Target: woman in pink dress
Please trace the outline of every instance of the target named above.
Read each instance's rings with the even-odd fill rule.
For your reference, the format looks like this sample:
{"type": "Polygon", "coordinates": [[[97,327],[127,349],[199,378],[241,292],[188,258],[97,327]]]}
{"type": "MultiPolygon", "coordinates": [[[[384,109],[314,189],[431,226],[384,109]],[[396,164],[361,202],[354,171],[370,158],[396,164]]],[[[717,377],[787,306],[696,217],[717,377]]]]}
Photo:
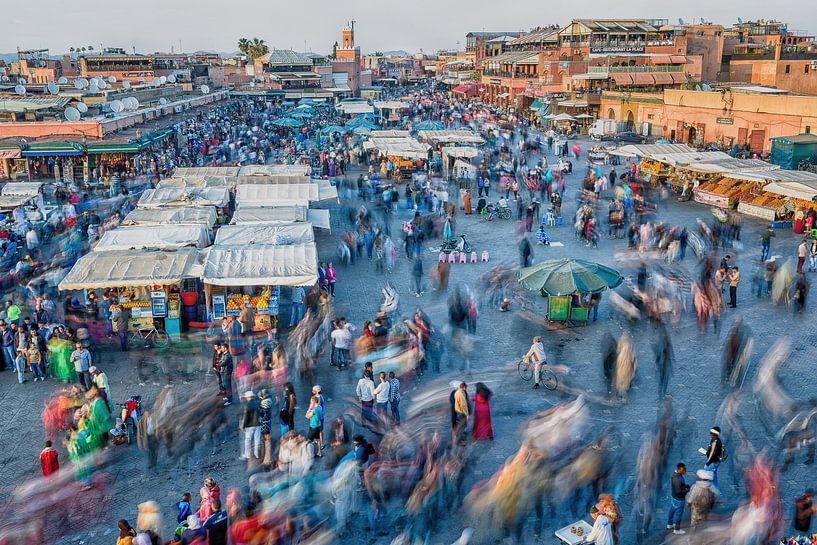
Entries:
{"type": "Polygon", "coordinates": [[[492,393],[483,382],[479,382],[476,386],[476,392],[474,406],[474,423],[472,433],[475,440],[493,440],[493,434],[490,409],[490,400],[492,393]]]}
{"type": "Polygon", "coordinates": [[[211,478],[204,479],[204,485],[200,490],[201,504],[197,514],[201,520],[206,520],[214,511],[212,504],[213,500],[220,499],[220,486],[211,478]]]}

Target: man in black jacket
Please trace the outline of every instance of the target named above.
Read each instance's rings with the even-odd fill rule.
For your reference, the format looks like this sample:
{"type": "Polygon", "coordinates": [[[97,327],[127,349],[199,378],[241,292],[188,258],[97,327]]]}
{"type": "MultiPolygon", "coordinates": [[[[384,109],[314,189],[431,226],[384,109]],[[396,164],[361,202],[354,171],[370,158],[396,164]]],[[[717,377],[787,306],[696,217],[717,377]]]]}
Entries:
{"type": "Polygon", "coordinates": [[[710,442],[706,450],[702,448],[698,451],[706,456],[705,470],[713,472],[713,484],[717,489],[718,483],[718,467],[723,458],[723,445],[720,437],[721,429],[717,426],[710,429],[710,442]]]}
{"type": "Polygon", "coordinates": [[[685,479],[686,468],[684,463],[678,463],[676,469],[671,478],[671,505],[668,516],[667,529],[673,529],[673,534],[685,534],[680,528],[685,506],[685,497],[691,486],[686,484],[685,479]]]}

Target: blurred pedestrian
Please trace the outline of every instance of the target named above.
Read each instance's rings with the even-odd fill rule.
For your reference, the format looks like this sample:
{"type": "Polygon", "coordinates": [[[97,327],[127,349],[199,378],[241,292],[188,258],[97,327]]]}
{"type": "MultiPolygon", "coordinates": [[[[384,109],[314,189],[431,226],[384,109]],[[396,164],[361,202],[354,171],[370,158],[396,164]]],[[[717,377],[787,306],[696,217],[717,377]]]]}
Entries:
{"type": "Polygon", "coordinates": [[[817,509],[813,503],[814,497],[814,493],[812,489],[807,489],[804,494],[795,499],[795,508],[793,520],[793,525],[794,529],[803,534],[810,534],[810,528],[813,516],[817,509]]]}
{"type": "Polygon", "coordinates": [[[44,448],[41,452],[39,458],[43,477],[48,477],[59,470],[58,452],[52,447],[52,443],[50,440],[45,442],[44,448]]]}
{"type": "Polygon", "coordinates": [[[474,420],[472,432],[473,438],[477,440],[492,440],[494,439],[492,426],[490,400],[493,394],[491,390],[482,382],[478,382],[476,386],[476,393],[474,399],[474,420]]]}
{"type": "Polygon", "coordinates": [[[682,534],[686,533],[681,529],[681,522],[683,517],[685,504],[685,499],[690,487],[685,481],[686,467],[684,463],[678,463],[671,479],[671,490],[670,507],[668,515],[667,529],[673,529],[674,534],[682,534]]]}

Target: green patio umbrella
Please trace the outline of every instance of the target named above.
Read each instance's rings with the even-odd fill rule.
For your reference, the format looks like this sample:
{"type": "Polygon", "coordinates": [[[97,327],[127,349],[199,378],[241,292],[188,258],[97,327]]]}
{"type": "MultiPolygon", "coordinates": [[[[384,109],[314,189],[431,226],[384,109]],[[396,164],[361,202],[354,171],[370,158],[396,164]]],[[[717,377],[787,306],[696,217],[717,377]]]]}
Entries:
{"type": "Polygon", "coordinates": [[[299,110],[295,109],[297,110],[290,114],[289,113],[289,117],[300,119],[312,119],[315,115],[315,111],[311,109],[307,109],[299,110]]]}
{"type": "Polygon", "coordinates": [[[446,128],[443,122],[430,120],[426,120],[420,122],[415,125],[415,130],[442,130],[446,128]]]}
{"type": "Polygon", "coordinates": [[[322,128],[320,133],[325,134],[339,133],[343,134],[350,130],[346,128],[339,125],[334,125],[334,124],[322,128]]]}
{"type": "Polygon", "coordinates": [[[578,292],[584,294],[599,293],[609,288],[614,288],[621,284],[623,278],[619,272],[607,266],[582,260],[564,258],[566,259],[547,260],[532,266],[520,270],[517,274],[517,278],[520,284],[528,290],[539,291],[550,296],[564,296],[578,292]]]}
{"type": "Polygon", "coordinates": [[[297,128],[303,126],[303,122],[293,118],[289,117],[285,117],[276,120],[272,122],[272,124],[279,127],[284,127],[297,128]]]}

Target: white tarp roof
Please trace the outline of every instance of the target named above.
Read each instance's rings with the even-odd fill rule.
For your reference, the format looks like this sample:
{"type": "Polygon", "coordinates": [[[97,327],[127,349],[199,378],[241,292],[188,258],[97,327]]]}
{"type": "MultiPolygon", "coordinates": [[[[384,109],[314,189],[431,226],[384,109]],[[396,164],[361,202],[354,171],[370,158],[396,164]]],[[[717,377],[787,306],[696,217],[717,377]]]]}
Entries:
{"type": "Polygon", "coordinates": [[[314,242],[314,235],[312,227],[309,223],[271,223],[267,224],[239,225],[226,225],[219,228],[214,244],[217,246],[230,245],[234,246],[256,244],[274,245],[291,244],[302,244],[314,242]]]}
{"type": "Polygon", "coordinates": [[[686,166],[685,169],[698,172],[711,173],[750,172],[758,172],[776,170],[780,168],[779,166],[756,159],[744,159],[730,158],[713,161],[709,161],[701,163],[694,163],[686,166]]]}
{"type": "Polygon", "coordinates": [[[198,278],[204,273],[203,256],[197,248],[183,248],[173,251],[163,251],[155,250],[91,252],[80,258],[59,284],[59,290],[70,290],[159,285],[174,284],[188,278],[198,278]]]}
{"type": "Polygon", "coordinates": [[[426,139],[434,143],[467,144],[484,144],[484,139],[480,136],[470,131],[464,130],[422,130],[418,133],[421,139],[426,139]]]}
{"type": "Polygon", "coordinates": [[[260,175],[238,176],[237,180],[237,185],[252,184],[260,185],[267,184],[312,184],[312,178],[308,176],[294,174],[292,175],[278,175],[274,176],[260,175]]]}
{"type": "Polygon", "coordinates": [[[475,148],[470,147],[452,146],[446,146],[442,148],[442,152],[450,157],[462,157],[470,159],[477,157],[481,153],[475,148]]]}
{"type": "Polygon", "coordinates": [[[0,210],[7,210],[15,208],[24,205],[33,199],[34,197],[30,196],[20,195],[0,195],[0,210]]]}
{"type": "Polygon", "coordinates": [[[22,196],[35,197],[39,194],[43,184],[42,182],[9,182],[4,185],[1,192],[2,196],[22,196]]]}
{"type": "Polygon", "coordinates": [[[806,171],[802,171],[779,169],[762,172],[737,172],[725,174],[725,177],[753,182],[788,182],[817,183],[817,174],[806,171]]]}
{"type": "Polygon", "coordinates": [[[374,107],[366,102],[342,102],[336,106],[336,109],[346,114],[352,115],[359,114],[374,113],[374,107]]]}
{"type": "Polygon", "coordinates": [[[248,165],[241,167],[238,172],[238,176],[248,176],[259,175],[266,176],[289,175],[301,175],[310,176],[312,170],[310,165],[292,165],[277,164],[273,165],[248,165]]]}
{"type": "Polygon", "coordinates": [[[281,245],[213,246],[208,250],[202,279],[207,284],[223,286],[256,286],[260,285],[301,286],[313,285],[317,280],[317,255],[315,243],[281,245]]]}
{"type": "Polygon", "coordinates": [[[146,190],[139,199],[137,206],[141,208],[186,207],[198,207],[206,206],[225,207],[229,201],[229,192],[227,188],[181,188],[167,187],[165,188],[146,190]]]}
{"type": "Polygon", "coordinates": [[[238,176],[239,166],[225,166],[223,167],[179,167],[175,169],[173,177],[204,176],[238,176]]]}
{"type": "Polygon", "coordinates": [[[408,109],[410,106],[407,104],[400,101],[375,101],[374,106],[375,108],[383,110],[383,109],[394,110],[408,109]]]}
{"type": "Polygon", "coordinates": [[[410,137],[410,132],[406,130],[399,130],[389,129],[387,130],[372,130],[369,134],[369,138],[397,138],[410,137]]]}
{"type": "Polygon", "coordinates": [[[703,152],[693,151],[694,152],[674,153],[654,153],[649,155],[650,158],[661,162],[675,166],[683,166],[702,163],[726,160],[731,158],[728,154],[718,151],[703,152]]]}
{"type": "Polygon", "coordinates": [[[812,181],[792,182],[775,181],[768,184],[763,187],[763,191],[776,194],[800,199],[810,201],[817,196],[817,180],[812,181]]]}
{"type": "Polygon", "coordinates": [[[215,225],[217,218],[217,213],[215,207],[207,206],[208,207],[193,208],[133,209],[122,221],[122,226],[133,225],[155,225],[178,224],[201,224],[211,228],[215,225]]]}
{"type": "Polygon", "coordinates": [[[117,250],[142,249],[150,248],[161,249],[174,249],[184,247],[194,247],[203,248],[210,244],[209,228],[204,225],[181,224],[173,225],[159,225],[149,226],[141,225],[121,227],[105,232],[92,251],[99,252],[117,250]]]}
{"type": "Polygon", "coordinates": [[[238,225],[247,225],[274,223],[309,222],[314,228],[330,229],[330,211],[323,209],[309,209],[305,206],[281,206],[264,208],[258,207],[240,207],[234,212],[231,223],[238,225]]]}
{"type": "Polygon", "coordinates": [[[384,154],[392,156],[396,156],[408,158],[419,158],[423,159],[427,158],[427,151],[429,146],[409,137],[391,138],[381,138],[373,137],[363,143],[363,146],[365,150],[375,149],[384,154]]]}
{"type": "Polygon", "coordinates": [[[221,187],[225,187],[229,189],[234,189],[236,182],[236,176],[186,176],[184,177],[176,177],[161,180],[156,187],[159,188],[173,187],[182,188],[198,188],[221,187]]]}
{"type": "Polygon", "coordinates": [[[236,201],[238,207],[266,207],[289,206],[308,206],[309,202],[338,198],[337,188],[327,181],[320,181],[319,183],[299,184],[245,184],[237,186],[236,201]]]}
{"type": "Polygon", "coordinates": [[[610,150],[610,154],[628,157],[650,157],[659,154],[684,153],[695,153],[694,149],[684,144],[629,144],[610,150]]]}

